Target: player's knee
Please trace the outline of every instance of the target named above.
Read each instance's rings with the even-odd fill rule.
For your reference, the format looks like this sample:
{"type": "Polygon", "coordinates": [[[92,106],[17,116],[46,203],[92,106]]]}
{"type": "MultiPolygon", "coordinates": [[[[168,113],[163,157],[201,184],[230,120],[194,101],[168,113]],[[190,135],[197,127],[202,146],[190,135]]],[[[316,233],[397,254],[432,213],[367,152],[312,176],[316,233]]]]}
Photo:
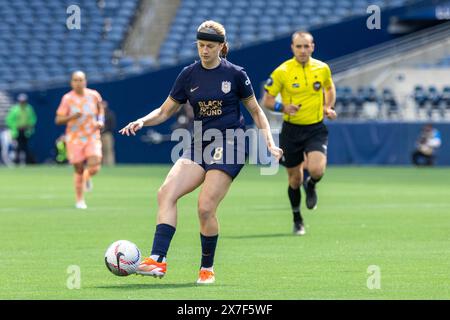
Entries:
{"type": "Polygon", "coordinates": [[[167,189],[163,184],[158,190],[157,196],[158,204],[161,205],[166,201],[167,197],[167,189]]]}
{"type": "Polygon", "coordinates": [[[82,166],[75,166],[74,169],[75,173],[79,175],[82,175],[84,171],[84,167],[82,166]]]}
{"type": "Polygon", "coordinates": [[[215,213],[215,207],[211,201],[206,200],[204,201],[200,201],[198,205],[198,214],[200,221],[206,221],[214,217],[215,213]]]}
{"type": "Polygon", "coordinates": [[[99,172],[101,168],[101,166],[99,163],[98,165],[90,166],[88,169],[90,176],[93,176],[99,172]]]}
{"type": "Polygon", "coordinates": [[[294,189],[298,189],[302,182],[301,180],[301,176],[299,175],[291,175],[293,176],[289,176],[289,183],[290,187],[294,189]]]}
{"type": "Polygon", "coordinates": [[[157,196],[159,206],[164,205],[169,202],[176,202],[177,199],[174,197],[172,189],[169,185],[165,184],[164,184],[159,188],[157,196]]]}
{"type": "Polygon", "coordinates": [[[309,173],[312,177],[317,179],[322,177],[323,176],[325,171],[325,167],[321,166],[311,166],[308,171],[309,171],[309,173]]]}

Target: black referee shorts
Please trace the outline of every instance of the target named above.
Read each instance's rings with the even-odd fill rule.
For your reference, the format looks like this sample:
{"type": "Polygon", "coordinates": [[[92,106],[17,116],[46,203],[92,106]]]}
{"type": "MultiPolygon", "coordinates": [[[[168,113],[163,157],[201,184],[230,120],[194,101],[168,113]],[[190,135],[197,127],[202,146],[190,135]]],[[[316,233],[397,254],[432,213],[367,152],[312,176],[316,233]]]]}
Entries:
{"type": "Polygon", "coordinates": [[[308,153],[314,151],[318,151],[327,154],[328,136],[328,130],[324,123],[322,122],[309,125],[298,125],[286,122],[283,122],[283,124],[280,136],[280,148],[283,149],[283,156],[280,163],[287,168],[295,167],[302,163],[304,159],[304,153],[308,153]]]}

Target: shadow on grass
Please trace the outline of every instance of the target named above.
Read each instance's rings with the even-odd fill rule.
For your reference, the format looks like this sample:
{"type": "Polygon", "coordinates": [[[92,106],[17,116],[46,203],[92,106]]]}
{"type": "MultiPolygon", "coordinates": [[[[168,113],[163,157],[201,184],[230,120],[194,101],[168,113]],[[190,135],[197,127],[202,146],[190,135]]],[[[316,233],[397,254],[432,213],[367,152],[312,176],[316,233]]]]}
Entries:
{"type": "Polygon", "coordinates": [[[96,286],[92,288],[99,289],[130,289],[135,290],[144,289],[148,290],[157,289],[168,289],[187,288],[196,287],[200,286],[195,283],[190,282],[188,283],[152,283],[126,284],[108,285],[100,286],[96,286]]]}
{"type": "Polygon", "coordinates": [[[237,239],[249,239],[268,238],[283,238],[281,237],[292,238],[293,236],[294,235],[287,233],[280,233],[278,234],[264,234],[248,235],[228,236],[222,236],[222,238],[237,239]]]}

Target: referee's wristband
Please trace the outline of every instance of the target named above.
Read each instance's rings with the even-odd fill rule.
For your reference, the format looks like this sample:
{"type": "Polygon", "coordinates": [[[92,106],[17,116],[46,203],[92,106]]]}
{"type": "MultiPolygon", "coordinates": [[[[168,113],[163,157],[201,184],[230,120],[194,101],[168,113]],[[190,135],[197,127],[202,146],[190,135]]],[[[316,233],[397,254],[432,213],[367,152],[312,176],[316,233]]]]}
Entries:
{"type": "Polygon", "coordinates": [[[276,102],[274,106],[274,111],[277,112],[282,112],[283,108],[284,107],[282,103],[278,102],[276,102]]]}

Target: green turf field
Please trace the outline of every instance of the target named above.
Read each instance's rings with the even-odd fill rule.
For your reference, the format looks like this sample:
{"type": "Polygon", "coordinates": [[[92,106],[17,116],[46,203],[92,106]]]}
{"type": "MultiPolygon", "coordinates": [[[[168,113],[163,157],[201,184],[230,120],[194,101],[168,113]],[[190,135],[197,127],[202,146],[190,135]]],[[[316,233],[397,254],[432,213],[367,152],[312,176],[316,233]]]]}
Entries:
{"type": "Polygon", "coordinates": [[[103,260],[105,250],[114,240],[125,239],[135,242],[145,255],[149,254],[154,233],[157,190],[170,167],[162,166],[130,166],[103,169],[94,181],[94,192],[87,195],[88,211],[73,210],[72,170],[68,167],[0,168],[0,240],[1,244],[0,283],[0,299],[450,299],[450,170],[446,168],[427,169],[403,168],[330,167],[319,187],[319,207],[314,213],[303,208],[307,231],[303,238],[291,235],[291,215],[287,197],[286,174],[282,170],[277,176],[260,176],[257,166],[245,166],[218,211],[221,229],[215,264],[216,284],[206,287],[195,286],[200,258],[200,246],[196,207],[197,191],[179,201],[179,223],[168,257],[168,273],[164,279],[136,276],[116,277],[106,269],[103,260]],[[81,271],[81,289],[67,289],[67,267],[78,265],[81,271]],[[378,266],[381,274],[381,289],[368,289],[367,284],[369,274],[367,270],[370,265],[378,266]]]}

